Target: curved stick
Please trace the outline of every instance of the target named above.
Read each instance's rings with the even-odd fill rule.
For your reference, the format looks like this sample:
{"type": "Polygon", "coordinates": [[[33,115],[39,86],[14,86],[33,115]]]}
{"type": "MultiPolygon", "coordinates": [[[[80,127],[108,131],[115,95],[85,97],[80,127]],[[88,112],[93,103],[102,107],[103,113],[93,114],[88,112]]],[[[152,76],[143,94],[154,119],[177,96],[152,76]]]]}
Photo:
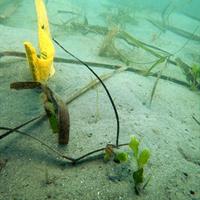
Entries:
{"type": "Polygon", "coordinates": [[[101,79],[89,66],[90,65],[88,65],[77,57],[72,54],[72,53],[67,50],[58,42],[53,38],[53,41],[65,52],[70,55],[77,60],[82,64],[88,68],[100,82],[105,90],[109,98],[115,114],[117,125],[117,129],[116,144],[117,148],[119,143],[119,138],[120,126],[119,117],[115,104],[111,95],[109,91],[104,83],[101,79]]]}

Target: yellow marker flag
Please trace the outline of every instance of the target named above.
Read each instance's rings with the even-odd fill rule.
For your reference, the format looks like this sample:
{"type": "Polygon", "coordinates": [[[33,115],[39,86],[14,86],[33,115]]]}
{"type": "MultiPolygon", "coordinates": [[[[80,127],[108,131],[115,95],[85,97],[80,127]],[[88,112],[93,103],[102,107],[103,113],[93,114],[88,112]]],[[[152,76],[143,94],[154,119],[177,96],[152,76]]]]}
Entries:
{"type": "Polygon", "coordinates": [[[35,4],[36,8],[38,23],[38,32],[39,48],[40,52],[38,57],[36,51],[36,50],[30,42],[24,42],[26,53],[29,64],[33,77],[34,80],[39,82],[48,80],[48,78],[52,76],[55,72],[54,66],[53,65],[53,61],[55,53],[54,47],[53,44],[51,37],[48,21],[47,15],[45,7],[43,0],[35,0],[35,4]]]}

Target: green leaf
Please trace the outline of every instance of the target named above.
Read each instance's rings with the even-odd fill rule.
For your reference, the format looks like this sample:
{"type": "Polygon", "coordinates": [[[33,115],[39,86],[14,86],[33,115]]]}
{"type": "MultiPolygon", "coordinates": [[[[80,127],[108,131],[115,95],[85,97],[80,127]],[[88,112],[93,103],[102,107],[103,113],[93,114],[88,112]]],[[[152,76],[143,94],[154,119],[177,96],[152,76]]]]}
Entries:
{"type": "Polygon", "coordinates": [[[148,161],[150,157],[150,153],[149,150],[145,149],[140,153],[138,160],[138,164],[139,168],[143,168],[144,166],[148,161]]]}
{"type": "Polygon", "coordinates": [[[128,160],[128,154],[124,152],[118,152],[120,153],[116,153],[114,160],[114,161],[118,163],[125,162],[128,160]]]}
{"type": "Polygon", "coordinates": [[[56,115],[52,115],[48,116],[48,117],[51,128],[53,132],[54,133],[58,133],[59,130],[58,123],[56,115]]]}
{"type": "Polygon", "coordinates": [[[131,137],[131,142],[130,140],[129,146],[132,150],[133,151],[136,158],[137,158],[138,154],[139,142],[135,136],[131,137]]]}
{"type": "Polygon", "coordinates": [[[192,81],[191,79],[192,83],[192,89],[194,89],[198,88],[198,87],[200,84],[200,65],[196,64],[193,64],[191,68],[191,72],[190,72],[192,76],[192,81]]]}
{"type": "Polygon", "coordinates": [[[49,121],[51,128],[53,132],[54,133],[58,133],[59,131],[58,119],[57,118],[54,105],[50,102],[48,101],[44,103],[44,107],[49,121]]]}
{"type": "Polygon", "coordinates": [[[137,171],[133,172],[133,178],[136,186],[141,183],[143,183],[143,168],[138,169],[137,171]]]}
{"type": "Polygon", "coordinates": [[[199,75],[200,73],[200,65],[197,64],[193,64],[191,68],[191,69],[193,73],[194,74],[195,74],[199,75]]]}

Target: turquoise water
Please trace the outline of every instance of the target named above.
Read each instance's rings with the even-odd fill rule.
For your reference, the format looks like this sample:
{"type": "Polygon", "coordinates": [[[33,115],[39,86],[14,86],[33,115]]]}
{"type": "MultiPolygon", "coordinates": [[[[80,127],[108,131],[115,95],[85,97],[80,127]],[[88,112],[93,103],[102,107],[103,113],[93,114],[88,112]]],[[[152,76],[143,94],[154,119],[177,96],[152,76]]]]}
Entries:
{"type": "MultiPolygon", "coordinates": [[[[200,158],[199,154],[200,144],[200,47],[200,0],[58,0],[44,0],[51,34],[50,39],[55,50],[55,56],[49,55],[48,40],[43,41],[43,49],[39,47],[38,42],[41,38],[38,34],[37,15],[34,0],[0,0],[0,136],[0,200],[38,200],[42,199],[69,200],[81,199],[86,200],[130,200],[134,199],[149,200],[200,200],[200,158]],[[34,70],[30,69],[23,42],[31,42],[36,51],[35,59],[46,61],[54,58],[53,65],[55,72],[48,80],[37,80],[34,70]],[[61,145],[59,141],[62,134],[70,139],[67,145],[61,145]],[[28,89],[15,90],[23,82],[28,89]],[[23,124],[36,117],[40,118],[23,126],[23,124]],[[137,155],[137,145],[139,145],[139,150],[137,155]],[[111,160],[105,163],[105,158],[111,160]]],[[[44,64],[35,64],[41,68],[44,64]]]]}

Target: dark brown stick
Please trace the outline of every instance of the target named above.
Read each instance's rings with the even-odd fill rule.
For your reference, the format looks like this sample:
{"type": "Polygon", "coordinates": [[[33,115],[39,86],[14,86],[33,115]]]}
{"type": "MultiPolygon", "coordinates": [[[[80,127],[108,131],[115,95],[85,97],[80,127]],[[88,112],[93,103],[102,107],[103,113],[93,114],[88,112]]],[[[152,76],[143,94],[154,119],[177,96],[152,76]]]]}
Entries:
{"type": "Polygon", "coordinates": [[[69,140],[70,123],[70,119],[68,110],[65,104],[62,100],[57,98],[54,94],[52,90],[46,85],[39,82],[33,82],[35,81],[30,82],[15,82],[10,84],[10,88],[13,89],[28,89],[41,88],[46,97],[44,99],[44,105],[46,113],[49,119],[50,118],[53,116],[50,110],[48,110],[48,106],[46,106],[46,104],[51,103],[55,109],[55,113],[53,115],[56,115],[58,127],[58,140],[59,144],[68,144],[69,140]]]}
{"type": "MultiPolygon", "coordinates": [[[[102,63],[91,62],[83,61],[86,63],[91,66],[95,67],[99,67],[109,69],[115,69],[119,68],[119,65],[106,64],[102,63]]],[[[180,85],[184,86],[188,88],[190,88],[190,85],[186,82],[170,77],[163,75],[161,75],[160,79],[166,80],[180,85]]],[[[26,57],[25,53],[21,52],[9,51],[3,51],[5,52],[0,52],[0,58],[5,56],[9,56],[20,57],[25,58],[26,57]]],[[[77,61],[73,59],[68,59],[57,57],[53,60],[56,62],[61,63],[65,63],[76,64],[80,65],[81,64],[77,61]]],[[[127,71],[133,72],[138,74],[144,76],[144,71],[142,70],[137,69],[128,67],[126,70],[127,71]]],[[[150,73],[147,75],[155,77],[157,78],[158,74],[159,73],[150,73]]],[[[177,65],[176,62],[172,61],[173,60],[168,60],[168,62],[174,65],[177,65]]]]}
{"type": "Polygon", "coordinates": [[[19,90],[24,89],[28,89],[41,88],[41,83],[39,82],[33,81],[29,81],[31,82],[14,82],[10,84],[10,88],[13,89],[19,90]]]}
{"type": "MultiPolygon", "coordinates": [[[[41,87],[43,91],[46,96],[46,99],[44,103],[48,102],[52,103],[54,107],[58,125],[58,140],[59,144],[68,144],[69,140],[70,124],[70,119],[68,110],[64,102],[60,98],[56,97],[51,89],[46,85],[42,84],[41,87]]],[[[50,112],[47,108],[45,109],[48,117],[49,117],[52,115],[51,110],[50,112]]]]}
{"type": "Polygon", "coordinates": [[[58,100],[58,120],[59,126],[58,124],[59,130],[58,140],[59,144],[68,144],[69,140],[70,126],[70,118],[68,110],[64,102],[60,100],[58,100]]]}

